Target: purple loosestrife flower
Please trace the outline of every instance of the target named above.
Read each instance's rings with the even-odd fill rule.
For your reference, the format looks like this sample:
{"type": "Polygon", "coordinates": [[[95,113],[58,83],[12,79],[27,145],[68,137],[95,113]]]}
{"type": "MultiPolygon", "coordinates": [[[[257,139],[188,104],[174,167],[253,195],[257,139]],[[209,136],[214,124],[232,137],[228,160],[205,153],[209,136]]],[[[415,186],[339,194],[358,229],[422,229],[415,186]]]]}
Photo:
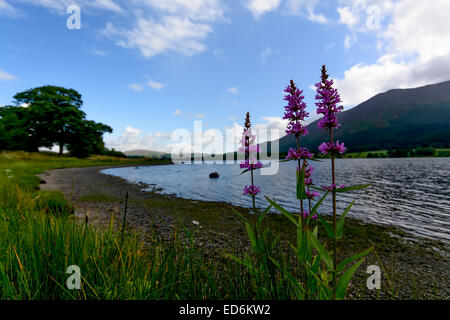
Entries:
{"type": "Polygon", "coordinates": [[[289,103],[285,108],[285,114],[283,119],[289,120],[286,131],[287,135],[293,135],[297,136],[304,135],[308,134],[308,131],[301,121],[310,115],[306,110],[306,103],[303,101],[304,97],[302,94],[304,90],[299,90],[296,86],[292,79],[289,86],[283,91],[288,93],[283,99],[289,103]]]}
{"type": "MultiPolygon", "coordinates": [[[[337,189],[338,189],[336,185],[337,184],[332,184],[329,186],[324,186],[320,187],[325,191],[329,191],[332,192],[336,190],[337,189]]],[[[343,184],[338,188],[341,189],[346,187],[345,184],[343,184]]]]}
{"type": "Polygon", "coordinates": [[[339,94],[337,89],[333,88],[334,80],[328,80],[328,75],[325,66],[322,69],[322,81],[316,84],[316,100],[319,101],[314,104],[317,106],[317,114],[323,114],[324,116],[318,123],[319,128],[325,129],[328,128],[334,129],[341,126],[336,117],[336,113],[343,112],[343,106],[336,105],[341,102],[342,102],[339,94]]]}
{"type": "Polygon", "coordinates": [[[315,191],[306,190],[305,193],[306,193],[306,197],[309,199],[314,199],[314,198],[319,196],[319,193],[315,191]]]}
{"type": "MultiPolygon", "coordinates": [[[[305,218],[305,219],[309,217],[310,216],[310,212],[305,210],[303,214],[303,218],[305,218]]],[[[310,218],[313,220],[317,220],[318,218],[317,214],[312,214],[314,215],[310,218]]]]}
{"type": "MultiPolygon", "coordinates": [[[[287,155],[286,160],[293,159],[297,160],[298,164],[297,173],[308,165],[306,160],[312,158],[313,154],[309,152],[307,148],[300,147],[300,136],[307,135],[308,131],[302,122],[309,114],[306,110],[306,104],[304,101],[303,91],[297,88],[293,80],[291,80],[289,86],[283,91],[287,93],[283,99],[289,103],[285,107],[285,113],[283,119],[288,120],[287,130],[286,131],[287,135],[291,135],[295,136],[297,144],[297,148],[295,149],[290,148],[287,155]],[[303,168],[302,165],[302,159],[303,161],[303,168]]],[[[299,198],[300,206],[299,216],[303,217],[304,208],[303,207],[303,199],[299,198]]],[[[312,184],[310,177],[309,177],[304,181],[312,184]]],[[[303,218],[302,220],[302,228],[303,226],[303,218]]]]}
{"type": "Polygon", "coordinates": [[[240,140],[241,146],[238,151],[245,153],[245,160],[240,163],[240,168],[243,169],[250,170],[251,176],[251,186],[245,186],[243,191],[243,195],[249,195],[252,197],[253,209],[255,215],[256,215],[256,211],[255,196],[261,192],[261,188],[254,185],[254,170],[262,167],[261,161],[260,163],[257,158],[257,154],[259,151],[259,145],[254,145],[256,137],[252,134],[251,130],[250,115],[247,111],[241,142],[240,140]]]}
{"type": "Polygon", "coordinates": [[[332,154],[344,154],[346,150],[346,148],[344,145],[344,143],[339,144],[339,140],[335,142],[337,143],[325,142],[323,142],[318,148],[321,153],[325,155],[332,154]]]}
{"type": "MultiPolygon", "coordinates": [[[[346,149],[343,142],[340,145],[339,141],[334,142],[333,130],[336,129],[340,126],[337,119],[336,114],[343,111],[343,106],[337,105],[342,102],[337,89],[333,88],[334,80],[328,80],[329,76],[325,65],[323,65],[321,71],[321,82],[316,84],[316,98],[317,114],[322,114],[324,115],[318,124],[319,128],[325,129],[329,132],[330,141],[322,143],[319,147],[320,152],[325,155],[331,154],[331,176],[332,184],[329,186],[322,186],[323,190],[332,192],[333,210],[333,229],[334,233],[333,242],[333,276],[332,280],[333,294],[333,298],[336,298],[337,288],[336,274],[337,258],[336,247],[337,239],[336,235],[337,221],[336,188],[335,169],[335,155],[345,153],[346,149]]],[[[341,188],[346,187],[342,185],[341,188]]]]}
{"type": "Polygon", "coordinates": [[[290,148],[286,157],[286,159],[296,159],[300,160],[303,159],[311,159],[313,156],[314,155],[310,152],[309,152],[307,148],[300,148],[297,150],[290,148]]]}
{"type": "Polygon", "coordinates": [[[244,188],[244,192],[243,195],[257,196],[256,195],[261,192],[261,188],[257,186],[253,185],[249,186],[245,186],[244,188]]]}
{"type": "MultiPolygon", "coordinates": [[[[309,187],[309,186],[313,185],[313,182],[311,176],[315,168],[307,163],[307,165],[305,169],[305,186],[309,187]]],[[[312,199],[320,194],[316,193],[318,192],[314,192],[310,193],[309,190],[310,192],[309,188],[307,188],[306,193],[308,198],[311,199],[312,199]],[[307,195],[309,194],[310,196],[307,195]]]]}
{"type": "Polygon", "coordinates": [[[308,164],[305,170],[305,178],[310,178],[312,173],[315,169],[314,167],[308,164]]]}

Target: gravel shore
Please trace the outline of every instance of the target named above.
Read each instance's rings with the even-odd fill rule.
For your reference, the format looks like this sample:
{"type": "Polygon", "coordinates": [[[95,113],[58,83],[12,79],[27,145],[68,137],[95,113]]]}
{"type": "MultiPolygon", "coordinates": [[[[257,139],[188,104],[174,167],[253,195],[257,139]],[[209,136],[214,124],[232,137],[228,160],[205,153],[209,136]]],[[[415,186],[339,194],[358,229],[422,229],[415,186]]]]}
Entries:
{"type": "MultiPolygon", "coordinates": [[[[109,227],[113,216],[113,225],[118,226],[123,218],[125,191],[129,192],[129,203],[127,215],[127,228],[131,231],[137,231],[145,241],[146,236],[157,234],[164,239],[169,239],[172,235],[176,225],[182,222],[195,232],[195,242],[205,253],[205,259],[211,259],[224,252],[233,252],[248,247],[248,241],[243,223],[230,209],[230,204],[219,202],[208,202],[184,199],[171,195],[166,195],[156,192],[144,192],[145,185],[132,184],[120,178],[102,174],[100,170],[110,167],[91,167],[51,170],[38,176],[42,179],[41,190],[59,190],[76,206],[76,217],[84,219],[87,215],[90,223],[100,230],[109,227]],[[193,221],[199,222],[198,226],[193,221]]],[[[344,237],[339,246],[339,256],[344,257],[374,246],[382,264],[374,254],[369,255],[353,280],[349,298],[373,299],[377,297],[388,298],[393,289],[396,299],[450,299],[448,272],[450,265],[448,248],[441,242],[413,237],[396,228],[369,224],[353,219],[347,218],[344,237]],[[382,289],[378,292],[366,289],[366,279],[370,276],[365,272],[370,264],[380,266],[382,270],[382,289]]],[[[283,233],[289,238],[293,233],[282,217],[274,215],[267,218],[272,220],[275,231],[283,233]]],[[[243,214],[248,214],[248,209],[232,206],[243,214]]]]}

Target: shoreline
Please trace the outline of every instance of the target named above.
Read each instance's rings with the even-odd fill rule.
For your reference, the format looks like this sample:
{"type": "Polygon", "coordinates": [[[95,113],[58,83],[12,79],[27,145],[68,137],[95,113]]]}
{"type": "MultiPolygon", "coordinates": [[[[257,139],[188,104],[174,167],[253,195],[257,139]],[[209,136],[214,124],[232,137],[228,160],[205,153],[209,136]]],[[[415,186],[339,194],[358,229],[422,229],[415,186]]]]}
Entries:
{"type": "MultiPolygon", "coordinates": [[[[195,243],[205,253],[205,257],[213,258],[226,252],[236,252],[248,247],[248,241],[245,229],[240,219],[232,213],[230,207],[234,208],[245,215],[249,215],[249,209],[232,205],[227,203],[185,199],[173,195],[163,194],[153,191],[141,191],[147,185],[130,182],[121,178],[101,173],[100,170],[119,167],[134,167],[129,165],[108,166],[51,170],[38,175],[46,183],[41,185],[41,190],[59,190],[75,205],[77,218],[84,219],[87,215],[90,223],[101,230],[110,226],[112,216],[117,227],[123,217],[123,203],[125,191],[129,191],[129,203],[127,215],[127,230],[137,231],[144,241],[149,234],[157,233],[161,238],[170,239],[177,224],[181,222],[194,231],[195,243]],[[191,221],[198,221],[201,225],[195,226],[191,221]]],[[[394,227],[376,225],[347,217],[346,228],[339,250],[341,256],[345,257],[374,245],[386,271],[394,284],[398,281],[399,285],[396,297],[404,299],[418,298],[425,299],[433,299],[435,295],[440,299],[450,299],[447,274],[450,264],[448,258],[448,249],[438,241],[419,238],[394,227]],[[433,250],[434,246],[441,249],[440,253],[433,250]]],[[[376,293],[365,289],[365,280],[369,276],[364,272],[369,264],[381,265],[375,256],[371,255],[356,274],[350,297],[376,298],[376,293]]],[[[293,235],[290,227],[280,215],[268,215],[267,219],[276,232],[291,240],[293,235]]],[[[388,295],[390,285],[383,271],[382,284],[381,297],[388,295]]]]}

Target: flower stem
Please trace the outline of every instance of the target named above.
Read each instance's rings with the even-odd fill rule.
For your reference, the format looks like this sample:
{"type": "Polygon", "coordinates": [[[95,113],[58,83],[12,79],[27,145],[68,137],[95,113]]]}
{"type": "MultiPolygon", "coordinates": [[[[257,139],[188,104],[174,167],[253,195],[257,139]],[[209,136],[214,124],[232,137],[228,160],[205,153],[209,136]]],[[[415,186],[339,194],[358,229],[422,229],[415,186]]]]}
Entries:
{"type": "MultiPolygon", "coordinates": [[[[337,217],[336,208],[336,194],[335,189],[332,194],[333,206],[333,298],[336,299],[336,263],[336,255],[337,257],[336,250],[337,241],[336,232],[337,217]]],[[[336,186],[335,175],[335,157],[333,153],[331,154],[332,176],[332,184],[336,186]]],[[[329,131],[331,144],[335,143],[334,142],[332,128],[330,128],[329,131]]]]}
{"type": "MultiPolygon", "coordinates": [[[[300,212],[301,224],[303,230],[303,211],[304,213],[303,204],[303,200],[300,196],[300,212]]],[[[296,138],[297,144],[297,150],[300,150],[300,138],[297,134],[296,138]]],[[[302,170],[301,160],[299,158],[298,160],[298,166],[299,174],[301,171],[299,170],[302,170]]],[[[297,183],[299,183],[298,180],[297,183]]]]}
{"type": "MultiPolygon", "coordinates": [[[[253,207],[254,217],[255,231],[256,233],[256,221],[257,221],[256,217],[257,211],[256,213],[255,196],[256,195],[252,194],[252,199],[253,207]]],[[[254,185],[254,178],[253,167],[251,170],[251,184],[254,185]]]]}

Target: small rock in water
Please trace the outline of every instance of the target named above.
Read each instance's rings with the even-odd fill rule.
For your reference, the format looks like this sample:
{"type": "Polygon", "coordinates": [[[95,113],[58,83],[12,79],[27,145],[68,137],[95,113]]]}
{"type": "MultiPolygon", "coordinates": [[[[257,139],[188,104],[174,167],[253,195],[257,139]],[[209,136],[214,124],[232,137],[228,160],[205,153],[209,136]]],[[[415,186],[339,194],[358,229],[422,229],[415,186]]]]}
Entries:
{"type": "Polygon", "coordinates": [[[211,173],[209,174],[209,178],[219,178],[219,174],[216,172],[211,173]]]}

